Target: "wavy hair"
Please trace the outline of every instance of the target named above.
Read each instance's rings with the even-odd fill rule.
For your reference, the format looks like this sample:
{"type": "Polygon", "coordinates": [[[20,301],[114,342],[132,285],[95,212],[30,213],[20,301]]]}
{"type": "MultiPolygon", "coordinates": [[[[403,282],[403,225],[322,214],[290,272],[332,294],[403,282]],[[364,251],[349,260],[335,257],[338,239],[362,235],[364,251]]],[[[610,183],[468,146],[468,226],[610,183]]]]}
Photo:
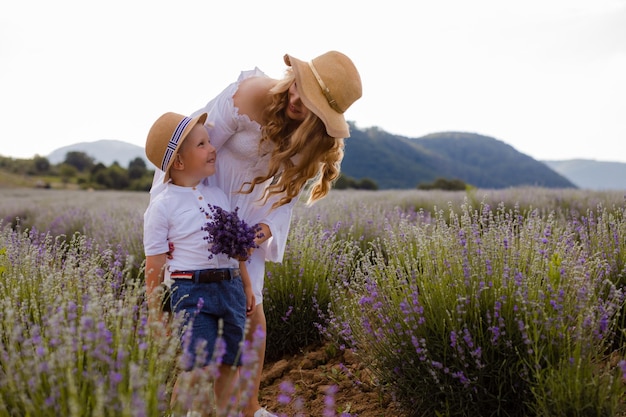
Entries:
{"type": "Polygon", "coordinates": [[[243,185],[241,192],[250,193],[258,185],[272,178],[271,184],[265,189],[262,199],[266,201],[273,197],[279,198],[271,207],[276,208],[292,201],[308,183],[312,182],[307,204],[311,204],[327,195],[340,173],[340,166],[344,153],[344,139],[329,136],[321,119],[310,111],[302,122],[296,122],[288,118],[285,111],[288,104],[288,89],[296,79],[289,68],[284,78],[270,91],[272,102],[264,111],[265,123],[261,130],[260,148],[265,141],[274,144],[269,161],[268,171],[265,175],[257,177],[243,185]]]}

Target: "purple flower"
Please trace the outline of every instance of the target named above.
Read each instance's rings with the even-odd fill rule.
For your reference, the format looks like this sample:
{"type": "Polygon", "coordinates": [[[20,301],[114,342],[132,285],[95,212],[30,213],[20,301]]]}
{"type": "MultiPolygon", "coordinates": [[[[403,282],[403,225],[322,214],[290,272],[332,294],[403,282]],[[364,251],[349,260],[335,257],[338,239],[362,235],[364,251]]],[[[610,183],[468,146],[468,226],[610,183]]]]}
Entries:
{"type": "Polygon", "coordinates": [[[289,404],[295,392],[295,388],[290,381],[283,381],[280,385],[280,393],[278,397],[278,399],[279,403],[284,404],[289,404]]]}
{"type": "Polygon", "coordinates": [[[618,365],[622,373],[622,380],[625,381],[626,381],[626,361],[622,360],[618,363],[618,365]]]}
{"type": "Polygon", "coordinates": [[[255,237],[263,237],[259,232],[261,229],[259,225],[250,226],[244,221],[238,217],[238,207],[233,211],[227,211],[218,206],[208,205],[211,212],[211,220],[206,223],[202,230],[208,233],[207,239],[210,244],[209,250],[210,252],[209,259],[215,254],[223,253],[232,258],[241,259],[247,259],[249,249],[258,247],[255,241],[255,237]]]}

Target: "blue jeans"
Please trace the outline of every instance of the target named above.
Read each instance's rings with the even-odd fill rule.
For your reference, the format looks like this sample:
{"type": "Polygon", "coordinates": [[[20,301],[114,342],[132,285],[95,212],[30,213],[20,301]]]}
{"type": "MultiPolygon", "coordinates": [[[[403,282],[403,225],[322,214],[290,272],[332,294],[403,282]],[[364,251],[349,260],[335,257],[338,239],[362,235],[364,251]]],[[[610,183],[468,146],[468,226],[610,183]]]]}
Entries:
{"type": "Polygon", "coordinates": [[[197,343],[202,340],[207,342],[200,365],[206,367],[212,360],[220,358],[213,358],[219,330],[219,320],[223,320],[223,330],[221,337],[227,346],[220,362],[230,365],[239,365],[240,361],[238,355],[241,343],[244,337],[246,317],[246,300],[241,277],[231,279],[213,283],[195,283],[191,280],[175,279],[172,285],[171,298],[172,311],[175,313],[185,312],[185,324],[192,326],[183,332],[182,339],[183,345],[186,349],[186,355],[183,365],[184,370],[190,370],[196,365],[197,343]],[[191,330],[191,335],[186,334],[191,330]]]}

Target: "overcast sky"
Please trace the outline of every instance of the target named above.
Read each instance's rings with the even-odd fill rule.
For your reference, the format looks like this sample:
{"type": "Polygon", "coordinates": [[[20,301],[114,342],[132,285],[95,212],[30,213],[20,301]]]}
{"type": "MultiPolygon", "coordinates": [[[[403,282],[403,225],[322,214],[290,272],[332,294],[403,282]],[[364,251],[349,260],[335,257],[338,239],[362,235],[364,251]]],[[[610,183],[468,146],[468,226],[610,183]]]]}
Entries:
{"type": "Polygon", "coordinates": [[[240,71],[257,66],[272,77],[282,77],[285,67],[282,58],[286,52],[305,61],[334,48],[352,57],[362,76],[363,96],[345,115],[360,128],[376,126],[388,132],[412,138],[443,131],[465,131],[493,137],[538,160],[557,160],[578,158],[626,162],[626,0],[529,0],[522,2],[495,0],[407,1],[317,0],[313,1],[243,0],[100,0],[6,0],[0,6],[0,155],[27,159],[73,143],[109,139],[123,140],[143,147],[151,123],[164,112],[192,113],[239,76],[240,71]]]}

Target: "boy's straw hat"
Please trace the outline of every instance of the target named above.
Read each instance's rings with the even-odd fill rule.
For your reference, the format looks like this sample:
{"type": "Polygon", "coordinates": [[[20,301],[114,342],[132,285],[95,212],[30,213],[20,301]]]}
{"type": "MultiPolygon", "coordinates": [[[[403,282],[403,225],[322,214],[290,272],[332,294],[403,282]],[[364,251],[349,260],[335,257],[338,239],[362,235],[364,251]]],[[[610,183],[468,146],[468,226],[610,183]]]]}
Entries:
{"type": "Polygon", "coordinates": [[[199,123],[202,124],[206,121],[207,113],[203,113],[193,118],[172,112],[168,112],[159,117],[152,126],[147,137],[145,149],[146,155],[151,162],[165,173],[163,182],[167,182],[170,177],[169,171],[175,156],[184,140],[195,125],[199,123]]]}
{"type": "Polygon", "coordinates": [[[284,62],[293,68],[300,97],[307,108],[317,115],[324,123],[329,136],[337,138],[344,138],[349,137],[349,127],[345,120],[343,113],[358,99],[362,96],[362,88],[360,76],[353,62],[345,55],[336,51],[329,51],[307,63],[287,54],[284,57],[284,62]]]}

